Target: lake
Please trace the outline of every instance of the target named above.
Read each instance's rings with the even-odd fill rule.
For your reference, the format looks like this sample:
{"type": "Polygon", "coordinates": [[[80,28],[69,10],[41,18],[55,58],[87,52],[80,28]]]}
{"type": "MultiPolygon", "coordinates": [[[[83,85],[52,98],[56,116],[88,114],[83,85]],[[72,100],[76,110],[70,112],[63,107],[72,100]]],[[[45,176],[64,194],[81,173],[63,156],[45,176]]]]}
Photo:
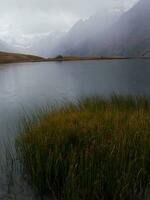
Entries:
{"type": "MultiPolygon", "coordinates": [[[[46,105],[51,105],[55,103],[61,103],[65,100],[73,101],[83,96],[99,95],[108,97],[114,93],[121,94],[139,94],[150,95],[150,60],[142,60],[138,59],[136,60],[110,60],[96,61],[62,62],[33,63],[15,64],[10,64],[0,65],[0,142],[8,138],[12,139],[16,133],[17,127],[25,113],[46,105]]],[[[20,200],[39,199],[33,195],[35,194],[22,179],[18,178],[18,174],[14,174],[11,167],[6,167],[6,172],[0,174],[0,199],[12,200],[12,195],[13,197],[20,200]],[[13,175],[13,183],[12,180],[12,173],[13,175]]]]}
{"type": "Polygon", "coordinates": [[[113,60],[91,61],[63,62],[32,63],[14,64],[8,64],[0,65],[0,137],[12,136],[16,132],[16,128],[25,111],[33,110],[38,107],[43,107],[44,105],[57,103],[67,100],[74,100],[82,96],[97,95],[108,96],[114,93],[121,94],[140,94],[150,95],[150,60],[136,59],[134,60],[113,60]]]}

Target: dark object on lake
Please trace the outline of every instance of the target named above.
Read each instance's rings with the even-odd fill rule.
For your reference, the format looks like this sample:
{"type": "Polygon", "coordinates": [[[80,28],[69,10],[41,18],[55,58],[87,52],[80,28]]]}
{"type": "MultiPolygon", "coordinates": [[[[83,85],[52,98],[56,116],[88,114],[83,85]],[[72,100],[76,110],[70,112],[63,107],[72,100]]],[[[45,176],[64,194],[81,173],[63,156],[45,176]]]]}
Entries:
{"type": "Polygon", "coordinates": [[[60,61],[64,59],[65,58],[61,55],[59,55],[55,58],[58,60],[60,60],[60,61]]]}

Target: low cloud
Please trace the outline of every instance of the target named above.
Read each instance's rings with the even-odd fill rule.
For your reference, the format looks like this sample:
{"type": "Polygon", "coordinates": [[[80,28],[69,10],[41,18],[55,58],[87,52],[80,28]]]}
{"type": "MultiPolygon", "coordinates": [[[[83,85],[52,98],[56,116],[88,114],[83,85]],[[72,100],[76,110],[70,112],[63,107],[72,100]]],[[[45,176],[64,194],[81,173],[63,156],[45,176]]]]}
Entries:
{"type": "Polygon", "coordinates": [[[93,0],[89,1],[85,0],[75,0],[77,1],[71,0],[25,0],[0,0],[0,37],[6,38],[4,36],[11,37],[18,37],[22,35],[31,35],[42,34],[55,31],[65,31],[69,29],[73,24],[81,18],[86,18],[99,11],[99,12],[108,10],[116,8],[123,6],[127,8],[138,0],[93,0]]]}

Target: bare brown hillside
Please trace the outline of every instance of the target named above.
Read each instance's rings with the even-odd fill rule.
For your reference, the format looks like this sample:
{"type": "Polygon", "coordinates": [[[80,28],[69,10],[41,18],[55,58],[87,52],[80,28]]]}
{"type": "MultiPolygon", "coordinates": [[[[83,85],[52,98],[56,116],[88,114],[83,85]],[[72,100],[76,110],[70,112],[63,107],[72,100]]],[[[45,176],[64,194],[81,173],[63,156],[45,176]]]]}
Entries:
{"type": "Polygon", "coordinates": [[[44,58],[32,55],[21,54],[15,53],[0,52],[0,63],[9,63],[24,62],[33,62],[44,61],[44,58]]]}

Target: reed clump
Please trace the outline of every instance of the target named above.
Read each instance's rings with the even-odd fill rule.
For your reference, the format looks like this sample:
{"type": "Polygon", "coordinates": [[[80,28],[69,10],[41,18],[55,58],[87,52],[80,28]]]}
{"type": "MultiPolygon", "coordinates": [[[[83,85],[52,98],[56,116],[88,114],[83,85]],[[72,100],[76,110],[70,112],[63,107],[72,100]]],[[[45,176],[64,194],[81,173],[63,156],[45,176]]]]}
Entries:
{"type": "Polygon", "coordinates": [[[19,160],[22,164],[24,174],[32,186],[42,197],[47,196],[59,200],[137,200],[146,200],[150,199],[150,103],[147,97],[134,97],[130,96],[126,97],[114,95],[113,97],[106,99],[99,97],[86,98],[80,100],[75,104],[69,103],[57,109],[48,109],[34,117],[34,120],[24,120],[24,127],[20,134],[17,136],[16,145],[19,160]]]}

